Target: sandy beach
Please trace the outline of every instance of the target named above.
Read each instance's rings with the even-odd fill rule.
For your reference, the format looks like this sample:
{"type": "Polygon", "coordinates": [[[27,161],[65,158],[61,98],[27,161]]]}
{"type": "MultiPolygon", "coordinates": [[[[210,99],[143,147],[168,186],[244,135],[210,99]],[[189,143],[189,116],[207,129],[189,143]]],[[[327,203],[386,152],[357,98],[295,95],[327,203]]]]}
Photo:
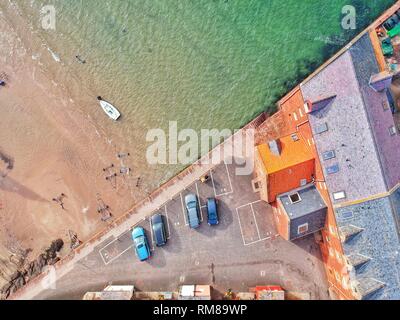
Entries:
{"type": "MultiPolygon", "coordinates": [[[[23,33],[24,23],[18,23],[19,30],[14,30],[3,14],[0,14],[0,73],[6,81],[6,87],[0,87],[0,104],[1,108],[0,127],[0,287],[9,280],[9,276],[18,266],[12,258],[28,251],[27,261],[32,260],[55,239],[62,238],[66,244],[61,254],[67,253],[70,249],[69,230],[74,231],[83,242],[113,219],[106,222],[101,220],[102,215],[98,211],[99,205],[108,205],[114,218],[124,213],[135,201],[143,196],[129,176],[118,174],[121,167],[130,165],[128,157],[119,158],[116,146],[111,143],[108,134],[80,110],[78,103],[70,99],[64,89],[52,80],[49,73],[45,72],[32,53],[26,49],[32,39],[29,34],[25,40],[18,37],[23,33]],[[117,172],[117,177],[105,179],[117,172]],[[107,169],[112,163],[114,167],[107,169]]],[[[102,112],[94,97],[82,95],[82,100],[91,104],[102,112]]],[[[41,52],[50,56],[44,47],[41,52]]],[[[116,124],[109,120],[109,126],[116,124]]]]}
{"type": "Polygon", "coordinates": [[[13,278],[13,274],[33,261],[57,239],[62,239],[65,244],[59,255],[66,256],[71,250],[70,235],[75,234],[83,243],[118,218],[185,167],[185,165],[150,165],[146,158],[146,133],[153,128],[167,129],[170,121],[178,121],[178,129],[190,128],[196,131],[213,128],[234,130],[244,125],[263,110],[271,111],[277,98],[306,74],[326,55],[340,47],[345,38],[336,20],[340,4],[326,5],[319,16],[309,9],[319,6],[292,1],[282,6],[280,1],[268,2],[257,1],[231,3],[210,1],[208,6],[193,2],[166,5],[164,1],[154,1],[86,2],[53,1],[57,8],[57,30],[47,31],[40,22],[40,8],[45,1],[8,0],[0,3],[0,79],[7,83],[0,91],[0,289],[13,278]],[[96,96],[102,96],[120,109],[122,116],[118,123],[109,119],[100,108],[96,96]],[[293,42],[293,33],[301,11],[305,23],[293,42]],[[325,35],[341,40],[333,46],[325,35]],[[275,19],[288,13],[288,7],[292,12],[288,19],[275,19]],[[105,214],[111,214],[110,220],[104,220],[105,214]]]}

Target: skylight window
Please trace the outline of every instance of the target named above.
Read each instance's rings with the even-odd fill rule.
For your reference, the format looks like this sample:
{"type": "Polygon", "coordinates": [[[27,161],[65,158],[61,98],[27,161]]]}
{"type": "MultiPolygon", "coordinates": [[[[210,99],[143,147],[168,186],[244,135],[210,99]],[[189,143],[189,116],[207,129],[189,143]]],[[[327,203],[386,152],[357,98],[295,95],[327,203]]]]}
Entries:
{"type": "Polygon", "coordinates": [[[341,191],[333,193],[333,196],[334,200],[338,200],[345,199],[346,197],[346,195],[344,191],[341,191]]]}
{"type": "Polygon", "coordinates": [[[327,123],[324,123],[320,124],[316,126],[315,127],[315,134],[321,134],[327,131],[328,131],[328,127],[327,123]]]}
{"type": "Polygon", "coordinates": [[[334,150],[330,150],[325,152],[322,154],[323,161],[324,159],[325,161],[331,159],[332,159],[336,157],[335,152],[334,150]]]}
{"type": "Polygon", "coordinates": [[[339,172],[339,166],[340,165],[336,164],[328,167],[326,167],[326,173],[329,174],[333,174],[339,172]]]}
{"type": "Polygon", "coordinates": [[[297,193],[294,193],[290,195],[289,194],[289,198],[292,204],[297,203],[301,201],[301,197],[300,197],[299,193],[295,192],[297,193]]]}
{"type": "Polygon", "coordinates": [[[342,219],[349,219],[353,218],[354,215],[352,211],[347,211],[342,213],[340,214],[342,215],[340,215],[342,219]]]}
{"type": "Polygon", "coordinates": [[[298,135],[294,133],[294,134],[291,135],[292,140],[296,142],[296,141],[300,140],[299,139],[298,135]]]}
{"type": "Polygon", "coordinates": [[[389,126],[389,134],[392,136],[396,135],[397,131],[395,126],[391,126],[390,128],[389,126]]]}

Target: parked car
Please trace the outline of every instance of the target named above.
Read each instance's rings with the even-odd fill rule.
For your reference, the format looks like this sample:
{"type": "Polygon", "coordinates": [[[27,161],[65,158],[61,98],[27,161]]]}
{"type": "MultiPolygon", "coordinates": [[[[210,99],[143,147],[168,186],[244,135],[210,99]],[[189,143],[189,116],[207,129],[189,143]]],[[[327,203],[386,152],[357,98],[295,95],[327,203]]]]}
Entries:
{"type": "Polygon", "coordinates": [[[219,219],[217,205],[217,200],[214,198],[208,198],[207,201],[207,213],[208,223],[210,226],[213,225],[218,225],[219,223],[219,219]]]}
{"type": "Polygon", "coordinates": [[[191,193],[185,196],[185,203],[187,214],[188,219],[189,227],[194,229],[199,227],[200,225],[198,200],[196,195],[191,193]]]}
{"type": "Polygon", "coordinates": [[[164,220],[162,215],[158,213],[155,213],[151,218],[151,225],[156,246],[162,246],[166,244],[167,243],[167,239],[165,225],[164,220]]]}
{"type": "Polygon", "coordinates": [[[395,19],[391,18],[390,18],[384,23],[383,24],[384,28],[388,31],[392,30],[396,25],[397,23],[395,19]]]}
{"type": "Polygon", "coordinates": [[[392,19],[396,24],[399,23],[400,20],[398,16],[396,15],[398,14],[395,14],[391,16],[390,19],[392,19]]]}
{"type": "Polygon", "coordinates": [[[150,258],[151,254],[151,253],[147,237],[145,231],[142,227],[137,227],[133,229],[132,234],[132,238],[134,242],[136,254],[140,261],[144,261],[150,258]]]}

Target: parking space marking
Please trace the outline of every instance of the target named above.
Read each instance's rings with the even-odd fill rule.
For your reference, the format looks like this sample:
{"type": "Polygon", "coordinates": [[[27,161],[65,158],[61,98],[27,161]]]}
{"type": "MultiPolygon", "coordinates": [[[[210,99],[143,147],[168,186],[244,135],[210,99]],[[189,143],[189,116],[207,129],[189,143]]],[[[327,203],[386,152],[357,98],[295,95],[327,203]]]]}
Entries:
{"type": "Polygon", "coordinates": [[[184,221],[186,226],[188,225],[186,214],[186,210],[185,209],[183,200],[182,193],[180,193],[181,202],[182,206],[182,213],[184,217],[184,221]]]}
{"type": "Polygon", "coordinates": [[[260,232],[258,226],[257,221],[253,207],[253,205],[262,201],[263,200],[258,200],[253,202],[242,205],[236,208],[237,215],[240,229],[243,242],[244,245],[247,246],[251,245],[264,241],[272,239],[272,236],[264,237],[266,238],[261,238],[260,232]],[[240,218],[239,209],[242,208],[246,207],[250,205],[253,216],[258,236],[259,239],[254,241],[248,242],[246,242],[243,230],[242,224],[240,218]]]}
{"type": "Polygon", "coordinates": [[[99,253],[102,260],[105,266],[106,264],[107,266],[107,263],[105,259],[105,258],[108,259],[108,254],[106,253],[105,252],[103,257],[103,254],[100,253],[100,249],[99,252],[99,253]]]}
{"type": "Polygon", "coordinates": [[[230,191],[226,191],[226,188],[223,188],[223,192],[224,190],[225,192],[218,194],[217,193],[216,189],[213,174],[211,169],[210,171],[210,176],[211,178],[214,191],[214,196],[216,197],[228,195],[233,193],[233,189],[232,184],[228,167],[225,161],[224,162],[225,168],[228,179],[230,191]]]}
{"type": "Polygon", "coordinates": [[[203,210],[202,209],[204,208],[200,207],[200,220],[202,223],[204,219],[203,218],[203,210]]]}
{"type": "Polygon", "coordinates": [[[124,253],[133,248],[133,243],[130,243],[128,247],[119,252],[115,252],[115,254],[110,257],[110,253],[113,253],[108,251],[106,249],[117,241],[120,241],[120,237],[121,238],[131,230],[128,230],[123,233],[117,238],[112,241],[99,250],[99,253],[105,265],[107,265],[114,261],[124,254],[124,253]]]}
{"type": "Polygon", "coordinates": [[[251,209],[254,219],[255,224],[259,239],[261,239],[261,237],[257,222],[257,221],[253,207],[253,206],[252,202],[250,205],[251,209]]]}
{"type": "Polygon", "coordinates": [[[131,230],[126,230],[128,231],[123,232],[120,236],[106,244],[105,246],[100,249],[99,248],[99,253],[104,250],[115,242],[118,241],[119,241],[119,239],[130,231],[131,230]]]}
{"type": "Polygon", "coordinates": [[[103,262],[106,264],[104,265],[107,265],[111,263],[116,260],[126,252],[132,249],[133,247],[133,243],[131,246],[127,248],[111,259],[106,262],[106,260],[105,262],[103,258],[103,262]]]}
{"type": "Polygon", "coordinates": [[[154,251],[155,244],[153,231],[152,224],[151,220],[149,220],[150,229],[151,239],[151,251],[154,251]]]}
{"type": "Polygon", "coordinates": [[[258,200],[256,201],[242,205],[236,208],[237,209],[239,209],[250,205],[251,204],[255,204],[260,202],[263,200],[258,200]]]}
{"type": "Polygon", "coordinates": [[[167,240],[168,239],[170,239],[171,235],[171,231],[170,227],[168,214],[167,209],[167,205],[163,206],[165,207],[165,213],[167,222],[168,234],[167,240]]]}
{"type": "Polygon", "coordinates": [[[99,250],[98,251],[104,264],[107,265],[111,263],[121,257],[125,253],[130,250],[134,250],[134,244],[132,240],[127,247],[122,249],[114,248],[110,250],[108,248],[112,245],[117,241],[122,242],[122,238],[132,230],[135,226],[139,225],[144,222],[149,222],[150,228],[151,237],[150,250],[155,252],[154,239],[151,226],[151,221],[145,218],[144,218],[138,222],[134,225],[128,230],[124,232],[115,239],[111,241],[99,250]]]}
{"type": "Polygon", "coordinates": [[[269,240],[273,237],[267,237],[265,238],[264,238],[254,241],[243,244],[246,246],[252,245],[263,241],[269,240]]]}
{"type": "Polygon", "coordinates": [[[230,190],[232,190],[228,193],[233,193],[233,188],[230,176],[228,167],[225,161],[224,162],[227,173],[229,183],[230,187],[230,190]]]}
{"type": "Polygon", "coordinates": [[[202,207],[200,205],[201,201],[200,203],[200,197],[198,187],[197,182],[195,182],[196,191],[197,193],[197,197],[199,202],[200,214],[201,218],[200,216],[200,221],[203,222],[203,220],[202,207]]]}
{"type": "MultiPolygon", "coordinates": [[[[151,235],[150,240],[151,240],[149,244],[150,248],[150,251],[154,251],[155,249],[154,243],[154,239],[152,229],[151,222],[150,218],[145,218],[142,220],[142,224],[143,222],[145,223],[148,222],[149,226],[149,231],[151,235]]],[[[146,232],[146,228],[142,225],[143,229],[144,229],[146,234],[147,234],[146,232]]],[[[148,240],[148,237],[147,238],[148,240]]]]}
{"type": "Polygon", "coordinates": [[[244,235],[241,223],[238,209],[240,208],[236,208],[236,210],[238,218],[239,225],[241,233],[243,244],[246,245],[246,242],[244,238],[244,235]]]}
{"type": "Polygon", "coordinates": [[[213,176],[212,171],[211,169],[210,171],[210,175],[213,187],[214,195],[216,198],[216,190],[213,176]]]}

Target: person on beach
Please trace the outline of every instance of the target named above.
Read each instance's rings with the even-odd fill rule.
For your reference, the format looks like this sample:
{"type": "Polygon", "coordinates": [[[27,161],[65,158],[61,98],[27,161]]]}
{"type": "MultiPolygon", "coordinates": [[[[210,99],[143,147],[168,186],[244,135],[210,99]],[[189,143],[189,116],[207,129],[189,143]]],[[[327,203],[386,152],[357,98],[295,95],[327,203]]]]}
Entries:
{"type": "Polygon", "coordinates": [[[59,204],[64,211],[65,209],[63,201],[63,198],[67,196],[63,193],[60,194],[62,195],[58,196],[60,197],[54,198],[51,200],[59,204]]]}
{"type": "Polygon", "coordinates": [[[3,88],[6,84],[4,80],[0,80],[0,86],[3,86],[3,88]]]}
{"type": "Polygon", "coordinates": [[[84,60],[78,55],[75,56],[79,63],[84,64],[86,63],[86,60],[84,60]]]}

